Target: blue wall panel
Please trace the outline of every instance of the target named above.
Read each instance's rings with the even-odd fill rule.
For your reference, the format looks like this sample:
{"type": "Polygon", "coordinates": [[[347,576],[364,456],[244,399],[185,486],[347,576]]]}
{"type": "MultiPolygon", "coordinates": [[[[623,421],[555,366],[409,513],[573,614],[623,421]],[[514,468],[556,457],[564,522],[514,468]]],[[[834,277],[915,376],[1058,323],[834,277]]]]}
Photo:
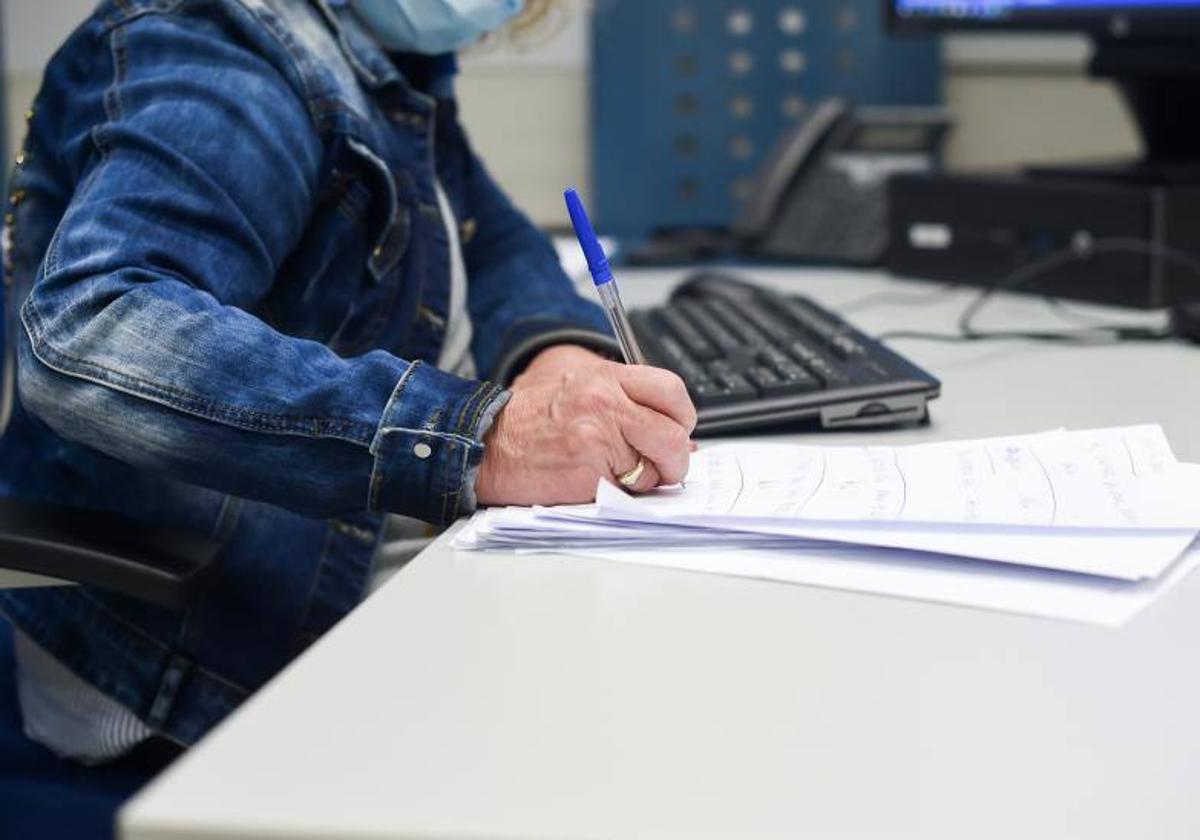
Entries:
{"type": "Polygon", "coordinates": [[[663,228],[728,225],[758,166],[784,129],[826,96],[840,95],[860,104],[935,104],[940,102],[940,70],[936,43],[922,38],[889,38],[884,31],[881,4],[873,0],[596,0],[592,23],[592,66],[591,89],[593,204],[598,223],[606,233],[635,237],[663,228]]]}

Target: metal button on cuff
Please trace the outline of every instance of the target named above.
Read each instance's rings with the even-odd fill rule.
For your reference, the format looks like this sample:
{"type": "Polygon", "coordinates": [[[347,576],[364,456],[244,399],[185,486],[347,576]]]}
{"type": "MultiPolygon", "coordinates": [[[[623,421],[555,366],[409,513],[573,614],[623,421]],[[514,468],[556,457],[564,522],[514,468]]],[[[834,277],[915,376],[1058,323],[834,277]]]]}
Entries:
{"type": "Polygon", "coordinates": [[[429,458],[432,454],[432,447],[426,443],[422,442],[416,444],[413,448],[413,454],[418,458],[423,460],[429,458]]]}

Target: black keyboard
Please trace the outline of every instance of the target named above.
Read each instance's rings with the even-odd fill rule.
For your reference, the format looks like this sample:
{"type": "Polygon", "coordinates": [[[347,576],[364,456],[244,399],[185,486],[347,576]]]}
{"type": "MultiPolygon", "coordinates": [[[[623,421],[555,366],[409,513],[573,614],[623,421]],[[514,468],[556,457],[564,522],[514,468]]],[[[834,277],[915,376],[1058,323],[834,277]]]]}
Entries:
{"type": "Polygon", "coordinates": [[[927,418],[927,401],[940,395],[940,381],[806,297],[783,294],[750,284],[728,274],[706,272],[692,276],[676,289],[666,306],[631,312],[631,322],[649,363],[673,370],[683,378],[698,410],[697,434],[723,432],[815,420],[824,428],[872,426],[920,422],[927,418]]]}

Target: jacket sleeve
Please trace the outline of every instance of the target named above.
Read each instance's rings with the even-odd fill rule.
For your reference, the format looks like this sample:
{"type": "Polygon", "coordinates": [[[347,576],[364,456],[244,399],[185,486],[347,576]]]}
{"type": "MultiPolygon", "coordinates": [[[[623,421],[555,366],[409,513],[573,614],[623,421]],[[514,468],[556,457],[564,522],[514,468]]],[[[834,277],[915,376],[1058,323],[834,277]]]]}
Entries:
{"type": "Polygon", "coordinates": [[[473,505],[473,478],[482,454],[481,435],[507,395],[491,383],[461,379],[380,351],[343,359],[319,343],[283,335],[252,314],[307,223],[324,151],[302,100],[272,65],[236,42],[177,15],[148,15],[108,33],[96,95],[72,105],[79,141],[95,145],[21,312],[18,383],[23,404],[62,436],[134,465],[240,496],[271,502],[309,516],[330,516],[365,509],[400,512],[439,523],[452,520],[473,505]],[[97,115],[79,116],[93,99],[97,115]]]}
{"type": "Polygon", "coordinates": [[[615,356],[620,353],[601,307],[579,295],[562,268],[553,246],[522,212],[516,208],[491,177],[481,160],[468,149],[466,171],[466,199],[476,230],[463,247],[469,285],[468,305],[475,329],[472,349],[478,368],[497,382],[509,382],[537,352],[553,344],[575,343],[615,356]]]}

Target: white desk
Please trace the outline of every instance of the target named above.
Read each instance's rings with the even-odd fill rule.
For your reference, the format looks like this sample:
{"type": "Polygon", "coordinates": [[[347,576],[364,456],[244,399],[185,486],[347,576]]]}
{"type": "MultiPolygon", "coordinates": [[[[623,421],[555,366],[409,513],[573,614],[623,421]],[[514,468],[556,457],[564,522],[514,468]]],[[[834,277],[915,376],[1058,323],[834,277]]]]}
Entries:
{"type": "MultiPolygon", "coordinates": [[[[888,598],[592,561],[455,553],[442,538],[124,809],[120,823],[126,840],[253,837],[556,838],[662,837],[949,838],[1192,838],[1200,836],[1200,670],[1195,651],[1200,632],[1200,575],[1187,579],[1121,631],[888,598]]],[[[1200,462],[1200,349],[1161,345],[1076,348],[1007,343],[951,345],[909,341],[896,346],[945,381],[929,427],[887,434],[888,442],[1152,421],[1162,421],[1181,458],[1200,462]]],[[[758,273],[783,279],[834,306],[886,289],[900,296],[850,315],[869,332],[897,327],[949,329],[969,294],[851,273],[758,273]]],[[[989,310],[983,323],[1061,325],[1043,302],[1009,299],[989,310]]],[[[672,276],[624,273],[624,289],[633,302],[663,295],[672,276]]]]}

